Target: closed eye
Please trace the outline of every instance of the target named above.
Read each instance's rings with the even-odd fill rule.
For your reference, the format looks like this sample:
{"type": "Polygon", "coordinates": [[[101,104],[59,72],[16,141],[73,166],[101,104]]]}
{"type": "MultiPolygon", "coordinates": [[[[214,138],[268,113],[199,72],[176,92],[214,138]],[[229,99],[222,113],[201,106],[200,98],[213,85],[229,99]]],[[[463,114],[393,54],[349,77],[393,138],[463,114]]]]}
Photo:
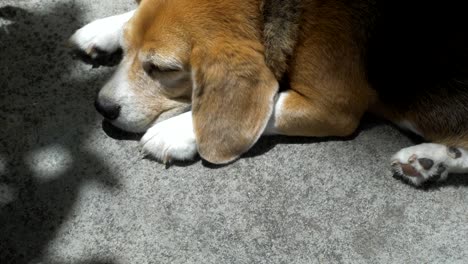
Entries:
{"type": "Polygon", "coordinates": [[[154,76],[156,74],[160,73],[162,74],[167,73],[171,73],[178,72],[182,70],[181,68],[171,67],[166,67],[154,64],[155,63],[149,62],[144,62],[142,66],[143,66],[144,71],[150,76],[154,76]]]}

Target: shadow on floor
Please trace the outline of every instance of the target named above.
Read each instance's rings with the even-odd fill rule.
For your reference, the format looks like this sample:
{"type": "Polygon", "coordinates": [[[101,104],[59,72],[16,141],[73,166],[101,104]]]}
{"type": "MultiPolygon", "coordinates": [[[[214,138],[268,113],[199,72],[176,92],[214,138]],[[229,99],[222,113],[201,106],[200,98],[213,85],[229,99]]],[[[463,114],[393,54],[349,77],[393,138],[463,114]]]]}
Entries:
{"type": "MultiPolygon", "coordinates": [[[[345,141],[352,140],[358,136],[363,131],[384,124],[392,126],[403,134],[408,138],[409,138],[414,145],[420,144],[426,142],[423,138],[410,132],[403,130],[391,123],[376,116],[367,113],[363,118],[360,125],[354,133],[347,137],[326,137],[322,138],[300,137],[276,136],[267,136],[260,138],[258,142],[246,153],[240,158],[250,158],[265,154],[271,150],[276,146],[282,144],[308,144],[331,141],[345,141]]],[[[464,174],[451,174],[447,180],[443,182],[430,182],[421,187],[417,187],[417,189],[425,191],[431,191],[438,190],[441,188],[450,186],[457,187],[468,187],[468,175],[464,174]]],[[[211,164],[203,160],[202,164],[206,167],[213,169],[222,168],[230,164],[222,165],[217,165],[211,164]]],[[[409,183],[396,176],[393,177],[401,181],[406,184],[410,184],[409,183]]],[[[185,163],[181,165],[178,164],[174,164],[178,166],[188,166],[192,163],[185,163]]]]}
{"type": "Polygon", "coordinates": [[[421,191],[429,192],[434,191],[438,191],[442,188],[451,186],[452,187],[468,187],[468,175],[466,174],[450,174],[446,180],[442,182],[430,181],[427,182],[420,186],[415,186],[411,184],[408,180],[400,176],[395,174],[393,178],[405,184],[412,186],[421,191]]]}
{"type": "MultiPolygon", "coordinates": [[[[73,81],[71,75],[74,65],[64,44],[69,36],[83,23],[77,20],[81,11],[72,4],[56,2],[55,7],[49,9],[47,13],[36,13],[11,6],[0,6],[0,19],[9,23],[0,27],[0,114],[1,126],[0,157],[6,165],[5,171],[0,171],[0,188],[10,190],[10,200],[5,201],[5,192],[0,195],[0,263],[5,264],[39,263],[42,255],[60,227],[68,217],[76,202],[81,186],[86,182],[92,181],[112,190],[119,190],[119,183],[105,163],[84,148],[82,144],[95,122],[95,114],[91,104],[96,92],[93,86],[104,81],[105,75],[100,79],[73,81]],[[34,151],[51,146],[58,147],[68,153],[72,162],[52,178],[40,179],[28,160],[34,151]]],[[[113,263],[110,261],[92,261],[88,263],[113,263]]]]}

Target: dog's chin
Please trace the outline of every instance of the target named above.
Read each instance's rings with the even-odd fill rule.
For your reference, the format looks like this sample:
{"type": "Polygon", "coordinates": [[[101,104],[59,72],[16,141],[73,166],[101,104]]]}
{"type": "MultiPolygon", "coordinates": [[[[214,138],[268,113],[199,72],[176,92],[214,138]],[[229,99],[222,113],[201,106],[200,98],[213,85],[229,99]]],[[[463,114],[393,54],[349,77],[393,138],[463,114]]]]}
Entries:
{"type": "Polygon", "coordinates": [[[115,120],[106,120],[106,122],[110,123],[110,124],[119,129],[129,133],[143,133],[147,131],[154,123],[154,120],[158,117],[148,118],[146,115],[144,118],[132,119],[125,116],[121,116],[115,120]]]}
{"type": "Polygon", "coordinates": [[[145,132],[138,132],[130,131],[126,130],[114,125],[113,123],[105,119],[102,122],[102,128],[106,135],[114,139],[123,140],[139,140],[143,134],[145,132]]]}

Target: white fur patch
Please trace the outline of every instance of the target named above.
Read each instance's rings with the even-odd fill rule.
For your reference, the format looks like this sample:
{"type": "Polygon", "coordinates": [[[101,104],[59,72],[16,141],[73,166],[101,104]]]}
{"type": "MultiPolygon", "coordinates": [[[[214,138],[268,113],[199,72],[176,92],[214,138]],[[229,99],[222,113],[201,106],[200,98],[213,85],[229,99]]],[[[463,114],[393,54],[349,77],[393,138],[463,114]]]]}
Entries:
{"type": "Polygon", "coordinates": [[[141,144],[145,153],[150,155],[160,161],[165,163],[172,160],[190,160],[194,158],[197,152],[197,145],[192,120],[192,114],[191,111],[158,123],[148,130],[141,140],[141,144]]]}
{"type": "Polygon", "coordinates": [[[263,135],[275,135],[280,133],[277,131],[275,122],[277,117],[282,114],[281,113],[283,108],[284,102],[289,93],[287,92],[281,92],[275,99],[275,103],[274,107],[273,112],[264,131],[263,135]]]}
{"type": "Polygon", "coordinates": [[[460,148],[456,149],[461,154],[459,158],[451,155],[448,147],[440,144],[426,143],[406,148],[401,150],[392,157],[392,168],[394,172],[400,175],[416,185],[420,185],[423,183],[436,177],[437,180],[442,181],[446,179],[449,173],[464,173],[468,172],[468,152],[460,148]],[[408,175],[404,172],[403,167],[409,165],[419,174],[418,176],[408,175]],[[434,164],[428,169],[423,167],[423,163],[420,162],[421,159],[431,160],[434,164]]]}
{"type": "Polygon", "coordinates": [[[58,145],[52,145],[33,151],[26,156],[25,161],[27,165],[37,178],[46,181],[53,180],[61,176],[68,170],[72,167],[73,159],[71,153],[66,149],[58,145]]]}
{"type": "Polygon", "coordinates": [[[120,47],[121,37],[124,26],[133,15],[135,11],[131,11],[126,13],[101,19],[96,20],[86,25],[82,28],[76,31],[70,39],[71,44],[84,51],[88,51],[94,48],[111,53],[115,51],[120,47]]]}

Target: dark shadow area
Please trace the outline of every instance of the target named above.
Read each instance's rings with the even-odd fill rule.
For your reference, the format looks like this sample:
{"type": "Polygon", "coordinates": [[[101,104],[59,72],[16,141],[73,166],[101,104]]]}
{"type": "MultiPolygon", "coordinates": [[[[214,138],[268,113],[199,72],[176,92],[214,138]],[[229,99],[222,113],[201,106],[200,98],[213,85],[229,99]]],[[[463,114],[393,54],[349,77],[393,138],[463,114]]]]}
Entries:
{"type": "Polygon", "coordinates": [[[102,128],[108,137],[118,140],[127,140],[138,141],[144,135],[141,133],[134,133],[125,131],[118,128],[114,126],[109,122],[103,119],[102,124],[102,128]]]}
{"type": "MultiPolygon", "coordinates": [[[[371,114],[365,114],[361,121],[360,125],[352,135],[345,137],[308,137],[286,136],[281,136],[277,135],[271,136],[262,136],[258,141],[248,152],[241,156],[241,158],[251,158],[262,155],[268,152],[278,145],[285,144],[309,144],[336,141],[347,141],[355,139],[361,132],[380,125],[389,125],[397,129],[407,137],[415,144],[419,144],[424,142],[423,138],[413,133],[406,131],[383,119],[371,114]]],[[[236,161],[226,164],[220,165],[212,164],[203,160],[202,161],[203,166],[213,169],[224,168],[222,167],[228,166],[236,161]]]]}
{"type": "MultiPolygon", "coordinates": [[[[104,81],[106,75],[87,81],[85,76],[79,80],[72,80],[73,63],[65,44],[68,37],[84,23],[76,19],[80,16],[80,10],[71,3],[61,3],[57,0],[55,7],[48,9],[46,13],[40,13],[11,6],[0,6],[0,18],[11,22],[5,26],[0,27],[0,115],[1,125],[0,156],[6,160],[6,172],[0,172],[0,184],[15,191],[11,202],[0,205],[0,263],[5,264],[39,263],[46,246],[54,239],[58,230],[70,215],[73,209],[81,187],[84,183],[92,181],[113,190],[118,190],[119,183],[105,163],[84,148],[84,143],[95,123],[96,115],[93,108],[93,100],[95,96],[95,86],[104,81]],[[71,156],[72,163],[52,178],[40,179],[28,161],[29,157],[36,151],[51,146],[58,146],[71,156]]],[[[85,263],[113,263],[110,261],[91,261],[85,263]]]]}
{"type": "Polygon", "coordinates": [[[177,160],[173,161],[169,161],[166,163],[163,162],[157,159],[150,155],[144,155],[143,158],[144,159],[158,163],[165,166],[166,169],[170,169],[172,166],[181,167],[188,167],[198,162],[200,159],[199,155],[198,155],[192,160],[187,160],[183,161],[177,160]]]}
{"type": "Polygon", "coordinates": [[[255,144],[253,148],[248,151],[248,152],[241,157],[245,158],[249,158],[258,156],[264,154],[272,149],[277,145],[282,144],[310,144],[322,142],[341,141],[346,141],[354,139],[359,133],[357,130],[352,136],[346,137],[324,137],[320,138],[316,137],[306,137],[284,136],[265,136],[259,139],[259,141],[255,144]]]}
{"type": "Polygon", "coordinates": [[[441,189],[442,188],[451,186],[454,187],[468,187],[468,175],[464,174],[449,174],[448,179],[442,182],[433,181],[429,181],[420,186],[415,186],[408,181],[408,180],[397,174],[394,174],[393,177],[394,178],[399,181],[409,185],[413,186],[417,189],[423,191],[436,191],[441,189]]]}
{"type": "Polygon", "coordinates": [[[93,66],[93,68],[98,68],[101,66],[110,66],[110,67],[118,65],[122,59],[123,55],[123,50],[119,48],[116,52],[109,54],[106,52],[95,48],[97,55],[95,58],[92,58],[82,50],[77,49],[71,51],[71,55],[73,58],[93,66]]]}
{"type": "Polygon", "coordinates": [[[464,174],[449,174],[449,175],[446,181],[442,182],[435,182],[423,187],[424,190],[437,190],[441,188],[450,186],[457,187],[468,187],[468,175],[464,174]]]}
{"type": "MultiPolygon", "coordinates": [[[[251,158],[262,155],[268,152],[273,149],[276,145],[285,144],[310,144],[322,142],[339,141],[345,141],[352,140],[358,136],[363,130],[369,129],[383,123],[382,120],[374,116],[370,115],[366,115],[363,119],[360,125],[352,135],[345,137],[309,137],[287,136],[274,135],[270,136],[262,136],[254,146],[246,153],[241,156],[241,158],[251,158]]],[[[220,165],[212,164],[203,160],[202,161],[203,166],[214,169],[222,168],[236,162],[236,161],[226,164],[220,165]]]]}
{"type": "Polygon", "coordinates": [[[250,151],[246,153],[243,157],[254,157],[266,153],[279,144],[309,144],[322,142],[339,141],[347,141],[355,139],[361,132],[372,128],[381,125],[385,124],[390,125],[396,128],[406,135],[414,144],[418,144],[424,141],[420,136],[414,134],[407,131],[402,130],[389,122],[380,118],[370,114],[366,114],[363,118],[359,126],[353,134],[349,136],[345,137],[324,137],[320,138],[306,137],[299,137],[277,136],[266,136],[261,138],[250,151]]]}
{"type": "Polygon", "coordinates": [[[83,262],[77,263],[80,264],[117,264],[117,262],[112,261],[114,260],[98,259],[94,259],[92,260],[88,260],[83,262]]]}

